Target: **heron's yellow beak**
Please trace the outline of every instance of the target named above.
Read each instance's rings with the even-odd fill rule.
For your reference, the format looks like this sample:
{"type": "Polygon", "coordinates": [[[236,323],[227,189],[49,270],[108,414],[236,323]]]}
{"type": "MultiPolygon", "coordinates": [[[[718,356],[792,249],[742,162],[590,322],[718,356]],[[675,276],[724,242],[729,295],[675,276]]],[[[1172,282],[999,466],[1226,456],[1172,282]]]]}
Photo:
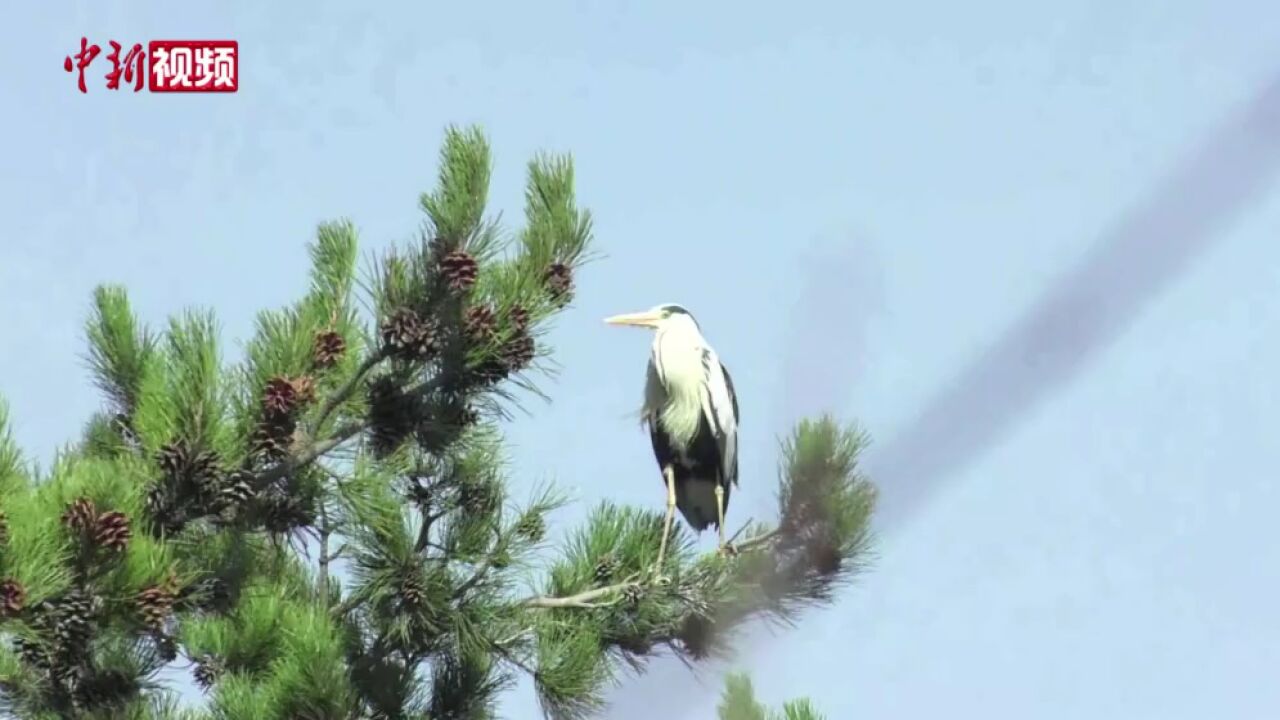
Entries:
{"type": "Polygon", "coordinates": [[[607,324],[619,326],[632,326],[653,328],[657,327],[660,318],[659,314],[653,311],[645,311],[643,312],[617,315],[604,319],[607,324]]]}

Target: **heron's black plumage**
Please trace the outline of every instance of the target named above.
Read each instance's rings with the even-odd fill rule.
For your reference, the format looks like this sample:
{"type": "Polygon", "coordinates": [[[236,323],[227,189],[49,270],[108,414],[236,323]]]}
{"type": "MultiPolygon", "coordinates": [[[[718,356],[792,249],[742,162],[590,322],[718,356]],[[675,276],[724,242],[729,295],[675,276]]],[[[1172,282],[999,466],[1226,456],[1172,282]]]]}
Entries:
{"type": "Polygon", "coordinates": [[[659,307],[669,314],[686,316],[693,324],[697,328],[701,329],[696,318],[685,308],[683,306],[676,304],[667,304],[659,307]]]}
{"type": "Polygon", "coordinates": [[[700,413],[697,429],[690,441],[683,448],[654,416],[648,424],[654,455],[660,468],[672,467],[676,492],[677,508],[693,530],[700,532],[711,526],[719,528],[714,490],[717,485],[723,489],[723,509],[727,514],[732,488],[738,483],[738,465],[736,443],[738,404],[731,376],[708,348],[703,353],[704,378],[709,378],[713,367],[717,367],[723,376],[731,408],[716,408],[710,403],[703,405],[710,410],[700,413]],[[721,417],[721,413],[731,412],[732,416],[721,417]]]}

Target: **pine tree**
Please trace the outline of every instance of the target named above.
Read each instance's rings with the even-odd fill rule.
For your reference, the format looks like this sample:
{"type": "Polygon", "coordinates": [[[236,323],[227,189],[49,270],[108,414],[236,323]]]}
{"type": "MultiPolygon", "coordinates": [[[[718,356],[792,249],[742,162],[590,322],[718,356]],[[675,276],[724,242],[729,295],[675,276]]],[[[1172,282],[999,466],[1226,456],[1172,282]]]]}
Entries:
{"type": "Polygon", "coordinates": [[[718,710],[718,720],[826,720],[826,716],[818,712],[811,701],[803,698],[788,701],[778,711],[771,711],[757,701],[751,680],[747,675],[739,673],[727,675],[718,710]]]}
{"type": "Polygon", "coordinates": [[[874,490],[856,467],[865,436],[826,417],[801,423],[781,447],[779,522],[744,528],[735,557],[695,553],[688,531],[677,529],[660,584],[652,581],[664,510],[603,503],[563,541],[549,566],[538,552],[563,535],[550,516],[565,500],[552,486],[517,498],[499,427],[512,407],[533,392],[549,358],[546,329],[573,296],[573,277],[591,256],[592,216],[575,205],[573,166],[567,157],[539,156],[528,165],[524,228],[508,236],[485,214],[491,162],[488,142],[477,129],[449,129],[443,142],[437,187],[420,198],[425,221],[419,238],[376,259],[366,281],[357,283],[357,233],[349,221],[322,224],[311,247],[310,289],[295,305],[261,313],[242,359],[226,359],[210,311],[180,313],[160,332],[142,326],[121,287],[98,288],[87,325],[89,367],[108,404],[45,471],[22,459],[0,415],[0,711],[21,718],[296,720],[494,718],[502,692],[521,674],[530,675],[548,717],[577,719],[599,712],[609,686],[663,650],[694,662],[727,651],[736,628],[752,618],[794,619],[802,609],[827,602],[867,559],[874,490]],[[208,697],[199,709],[182,709],[156,673],[165,666],[186,668],[208,697]]]}

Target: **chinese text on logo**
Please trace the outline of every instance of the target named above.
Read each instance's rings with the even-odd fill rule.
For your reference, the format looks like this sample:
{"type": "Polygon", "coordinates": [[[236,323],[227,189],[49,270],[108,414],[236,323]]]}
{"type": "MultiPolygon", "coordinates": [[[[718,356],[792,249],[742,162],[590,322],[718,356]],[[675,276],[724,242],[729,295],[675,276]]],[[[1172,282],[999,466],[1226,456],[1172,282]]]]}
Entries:
{"type": "MultiPolygon", "coordinates": [[[[111,50],[105,57],[111,68],[104,75],[107,90],[119,90],[122,78],[126,85],[132,84],[134,92],[141,91],[145,80],[150,92],[202,92],[233,93],[238,90],[238,42],[229,40],[170,40],[149,42],[144,53],[142,43],[136,43],[126,51],[121,43],[108,39],[111,50]]],[[[78,89],[87,94],[86,72],[103,49],[82,36],[79,52],[65,57],[63,67],[67,73],[76,72],[78,89]]]]}
{"type": "Polygon", "coordinates": [[[238,45],[236,41],[150,41],[148,49],[150,64],[150,78],[149,89],[153,92],[235,92],[238,88],[238,45]]]}

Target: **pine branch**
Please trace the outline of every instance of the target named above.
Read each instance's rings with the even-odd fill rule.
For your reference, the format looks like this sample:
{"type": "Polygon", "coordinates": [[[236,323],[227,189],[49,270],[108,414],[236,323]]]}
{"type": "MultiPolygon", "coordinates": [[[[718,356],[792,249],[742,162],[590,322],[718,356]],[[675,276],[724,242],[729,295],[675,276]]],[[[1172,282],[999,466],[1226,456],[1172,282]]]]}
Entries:
{"type": "Polygon", "coordinates": [[[616,600],[604,603],[595,602],[597,599],[632,588],[639,588],[644,584],[637,581],[634,576],[626,581],[564,597],[544,596],[530,597],[520,601],[520,605],[529,608],[549,609],[568,608],[595,608],[606,607],[616,604],[616,600]]]}
{"type": "MultiPolygon", "coordinates": [[[[523,599],[518,604],[526,608],[545,609],[580,608],[591,609],[615,605],[617,600],[603,603],[595,602],[599,598],[633,588],[641,588],[653,583],[640,582],[638,572],[625,581],[566,596],[534,596],[523,599]]],[[[782,536],[781,530],[774,530],[762,534],[735,546],[735,551],[740,555],[763,549],[776,543],[782,536]]],[[[710,558],[715,557],[717,553],[707,553],[705,557],[710,558]]]]}
{"type": "Polygon", "coordinates": [[[387,358],[385,351],[378,351],[370,354],[357,368],[347,380],[327,398],[317,415],[314,426],[317,430],[322,427],[331,414],[343,403],[349,400],[366,376],[381,362],[387,358]]]}
{"type": "Polygon", "coordinates": [[[469,578],[465,581],[455,590],[454,595],[455,599],[459,599],[463,597],[472,589],[481,583],[493,568],[494,564],[492,553],[490,556],[486,557],[469,578]]]}
{"type": "Polygon", "coordinates": [[[351,612],[360,606],[366,599],[354,595],[350,595],[343,601],[332,608],[331,615],[335,618],[340,619],[344,618],[351,612]]]}
{"type": "Polygon", "coordinates": [[[537,676],[537,671],[526,662],[519,658],[517,654],[506,647],[505,643],[494,641],[491,645],[491,649],[513,666],[524,672],[531,677],[537,676]]]}
{"type": "Polygon", "coordinates": [[[739,555],[752,552],[756,550],[773,544],[782,537],[782,530],[775,529],[764,533],[741,543],[731,545],[733,552],[739,555]]]}
{"type": "Polygon", "coordinates": [[[421,525],[418,537],[413,548],[415,553],[420,553],[429,548],[434,548],[444,553],[445,548],[438,544],[431,541],[431,530],[435,522],[446,516],[450,511],[443,511],[431,513],[424,509],[421,513],[421,525]]]}
{"type": "Polygon", "coordinates": [[[326,439],[309,444],[301,450],[287,456],[284,460],[269,467],[253,476],[253,484],[257,487],[262,487],[299,470],[309,465],[368,428],[366,421],[352,421],[339,427],[326,439]]]}
{"type": "Polygon", "coordinates": [[[329,587],[329,572],[330,564],[334,559],[329,550],[329,544],[332,531],[327,510],[323,501],[319,508],[319,521],[317,531],[319,548],[318,559],[318,577],[317,582],[320,600],[327,606],[330,600],[329,587]]]}
{"type": "MultiPolygon", "coordinates": [[[[590,609],[615,605],[615,602],[602,603],[594,602],[596,599],[632,588],[640,588],[652,583],[638,581],[639,573],[625,581],[566,596],[532,596],[519,601],[519,605],[529,608],[549,609],[572,608],[590,609]]],[[[781,530],[773,530],[752,538],[733,547],[737,555],[742,555],[764,549],[777,543],[782,536],[781,530]]],[[[705,554],[706,558],[718,557],[716,552],[705,554]]]]}

